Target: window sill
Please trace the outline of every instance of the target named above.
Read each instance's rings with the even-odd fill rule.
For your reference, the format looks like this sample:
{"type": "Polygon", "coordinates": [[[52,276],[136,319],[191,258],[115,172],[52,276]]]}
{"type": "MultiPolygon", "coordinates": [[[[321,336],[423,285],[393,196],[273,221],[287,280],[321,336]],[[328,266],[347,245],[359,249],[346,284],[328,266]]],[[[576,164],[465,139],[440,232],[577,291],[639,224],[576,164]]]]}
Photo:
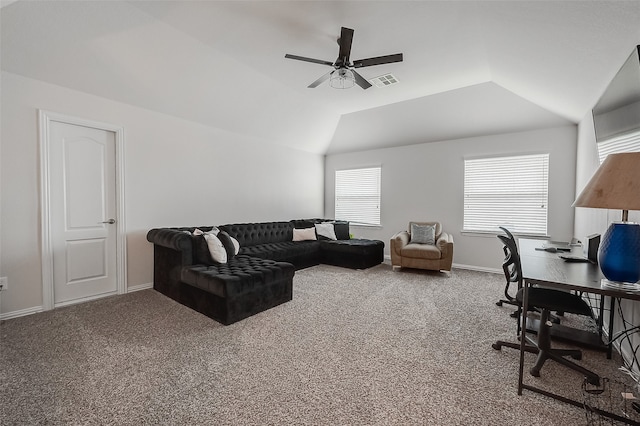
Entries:
{"type": "MultiPolygon", "coordinates": [[[[460,233],[466,236],[477,237],[494,238],[498,235],[503,235],[500,231],[491,232],[493,231],[479,231],[465,230],[461,230],[460,233]]],[[[551,238],[550,236],[546,235],[535,234],[519,233],[514,233],[514,237],[518,237],[536,239],[543,239],[547,240],[551,238]]]]}
{"type": "Polygon", "coordinates": [[[382,228],[382,225],[367,224],[350,222],[349,224],[350,226],[366,228],[382,228]]]}

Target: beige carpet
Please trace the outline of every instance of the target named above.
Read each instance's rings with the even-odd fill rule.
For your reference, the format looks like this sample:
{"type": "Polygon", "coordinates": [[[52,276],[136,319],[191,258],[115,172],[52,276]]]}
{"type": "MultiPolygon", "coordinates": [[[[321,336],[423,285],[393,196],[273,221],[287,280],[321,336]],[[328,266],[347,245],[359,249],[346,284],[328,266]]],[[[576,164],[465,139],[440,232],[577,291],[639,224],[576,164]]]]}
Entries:
{"type": "MultiPolygon", "coordinates": [[[[489,425],[507,424],[572,425],[586,424],[585,411],[530,392],[517,396],[517,350],[494,351],[490,344],[497,339],[515,339],[515,321],[508,317],[513,308],[494,306],[503,289],[503,276],[455,269],[449,278],[444,274],[416,271],[393,271],[385,264],[362,272],[323,265],[296,272],[293,301],[227,327],[182,306],[152,290],[117,296],[0,323],[0,425],[64,424],[127,425],[263,425],[267,424],[328,425],[489,425]]],[[[526,374],[526,381],[581,398],[580,378],[574,373],[549,361],[538,380],[526,374]]],[[[616,375],[616,363],[597,352],[585,352],[583,363],[608,377],[616,375]]],[[[527,355],[527,366],[533,362],[533,355],[527,355]]]]}

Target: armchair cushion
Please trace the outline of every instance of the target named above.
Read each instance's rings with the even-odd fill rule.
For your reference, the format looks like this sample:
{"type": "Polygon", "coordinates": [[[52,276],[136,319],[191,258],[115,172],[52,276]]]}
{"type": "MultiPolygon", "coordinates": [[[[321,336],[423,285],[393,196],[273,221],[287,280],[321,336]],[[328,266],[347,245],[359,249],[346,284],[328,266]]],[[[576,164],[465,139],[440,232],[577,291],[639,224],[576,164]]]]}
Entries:
{"type": "Polygon", "coordinates": [[[401,254],[406,257],[413,258],[417,258],[430,259],[437,260],[441,258],[441,253],[440,249],[436,246],[432,244],[414,243],[410,243],[401,249],[401,254]]]}

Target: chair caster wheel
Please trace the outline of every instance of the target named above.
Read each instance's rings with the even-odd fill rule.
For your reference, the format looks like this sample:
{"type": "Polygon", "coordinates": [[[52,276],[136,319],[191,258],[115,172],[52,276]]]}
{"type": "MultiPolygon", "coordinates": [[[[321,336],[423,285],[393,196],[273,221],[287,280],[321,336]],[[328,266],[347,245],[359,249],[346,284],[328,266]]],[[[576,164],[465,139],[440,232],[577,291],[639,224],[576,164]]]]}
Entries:
{"type": "Polygon", "coordinates": [[[501,350],[502,345],[498,344],[499,343],[494,343],[493,345],[492,343],[492,348],[496,350],[501,350]]]}
{"type": "Polygon", "coordinates": [[[540,371],[532,368],[531,370],[530,368],[530,375],[534,376],[535,377],[540,377],[540,371]]]}
{"type": "Polygon", "coordinates": [[[500,301],[497,301],[499,302],[496,302],[496,306],[502,307],[501,306],[504,304],[500,301]]]}
{"type": "Polygon", "coordinates": [[[582,360],[582,355],[581,353],[579,354],[571,355],[572,358],[579,361],[582,360]]]}

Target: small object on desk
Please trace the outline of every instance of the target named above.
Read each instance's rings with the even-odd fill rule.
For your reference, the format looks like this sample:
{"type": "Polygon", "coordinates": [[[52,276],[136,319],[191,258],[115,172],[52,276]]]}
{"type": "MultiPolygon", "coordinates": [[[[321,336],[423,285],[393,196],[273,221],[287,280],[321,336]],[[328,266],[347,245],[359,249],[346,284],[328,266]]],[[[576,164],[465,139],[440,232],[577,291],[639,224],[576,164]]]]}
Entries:
{"type": "Polygon", "coordinates": [[[536,247],[535,250],[540,251],[545,251],[554,253],[557,252],[557,249],[550,247],[536,247]]]}
{"type": "Polygon", "coordinates": [[[597,256],[600,243],[600,234],[593,234],[586,237],[587,241],[586,248],[585,246],[587,257],[595,263],[597,263],[597,256]]]}
{"type": "Polygon", "coordinates": [[[546,250],[552,252],[561,251],[567,251],[567,252],[571,251],[571,244],[567,242],[551,241],[547,241],[549,242],[545,242],[542,246],[543,249],[548,249],[546,250]]]}
{"type": "Polygon", "coordinates": [[[565,252],[572,250],[568,248],[555,247],[549,246],[543,246],[541,247],[536,247],[535,250],[542,251],[550,252],[551,253],[555,253],[560,251],[565,252]]]}
{"type": "Polygon", "coordinates": [[[593,263],[591,260],[587,258],[582,256],[570,255],[559,255],[560,258],[567,262],[593,263]]]}

